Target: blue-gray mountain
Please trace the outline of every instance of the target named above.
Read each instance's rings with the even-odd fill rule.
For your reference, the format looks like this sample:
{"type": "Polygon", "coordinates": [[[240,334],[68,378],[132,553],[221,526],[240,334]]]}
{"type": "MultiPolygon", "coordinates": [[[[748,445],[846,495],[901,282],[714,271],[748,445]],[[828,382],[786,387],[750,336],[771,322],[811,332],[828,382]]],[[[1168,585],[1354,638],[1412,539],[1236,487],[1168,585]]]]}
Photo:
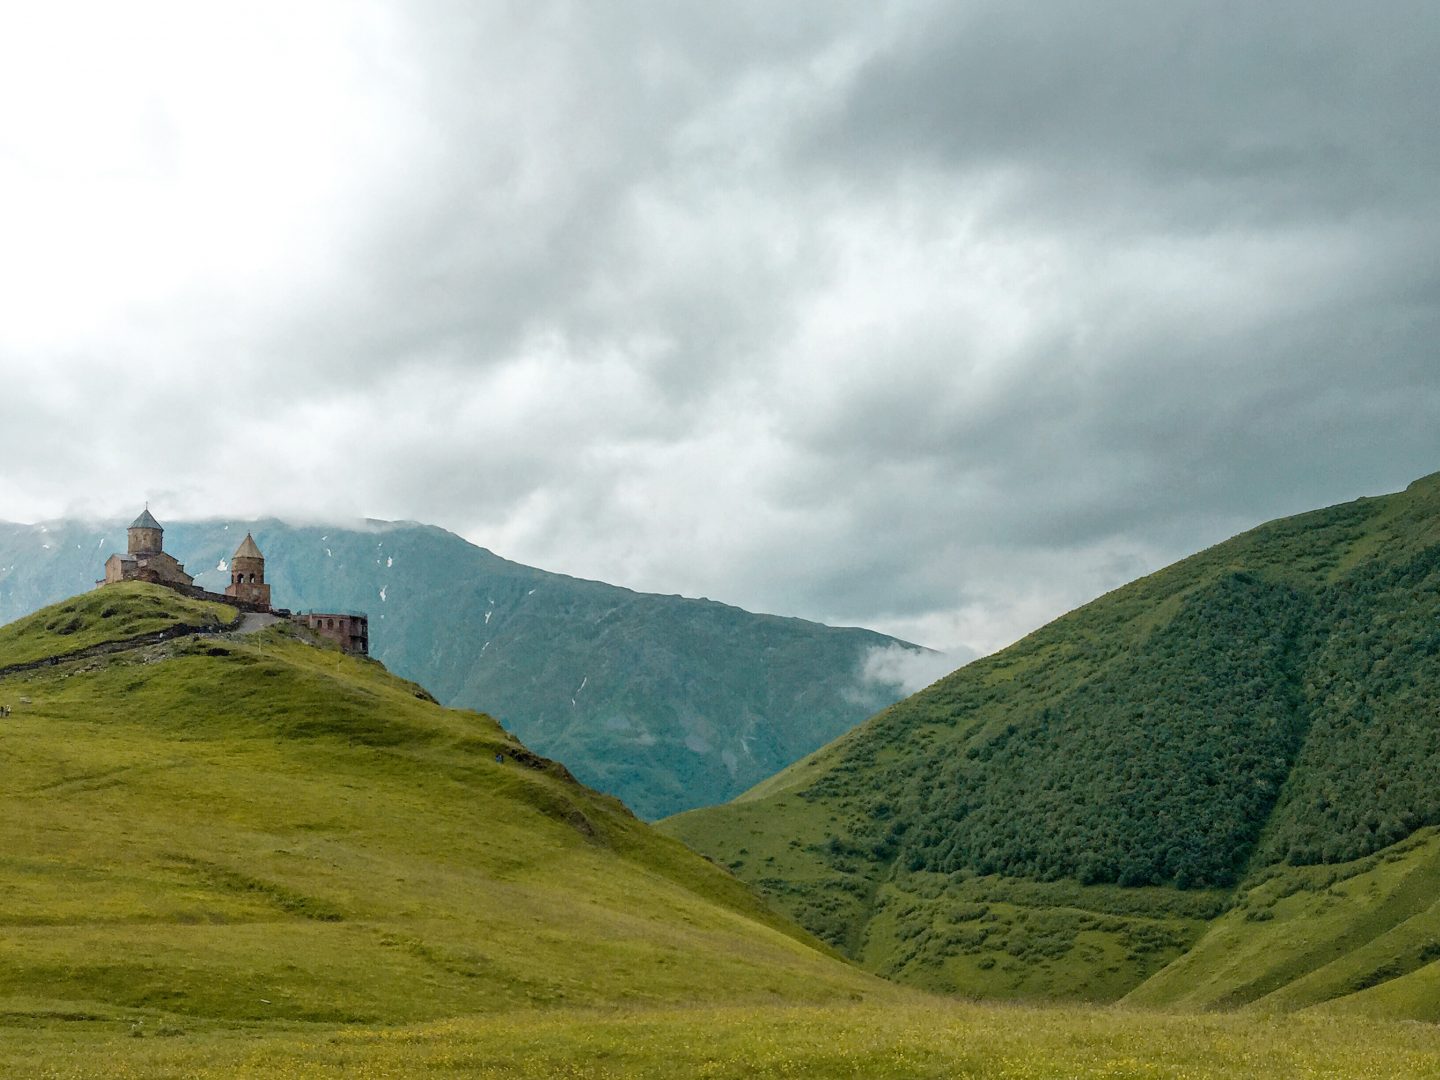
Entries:
{"type": "MultiPolygon", "coordinates": [[[[650,594],[538,570],[509,561],[438,528],[411,523],[366,523],[359,527],[301,527],[265,519],[257,522],[167,522],[165,545],[206,588],[221,591],[229,578],[221,567],[249,529],[263,548],[277,606],[370,612],[372,652],[396,673],[421,682],[447,704],[478,708],[497,717],[530,747],[566,763],[584,782],[620,797],[647,819],[724,801],[822,745],[901,697],[908,688],[872,677],[875,657],[918,648],[873,632],[751,613],[722,603],[650,594]]],[[[125,548],[124,523],[59,521],[38,525],[0,524],[0,624],[93,586],[107,553],[125,548]]]]}

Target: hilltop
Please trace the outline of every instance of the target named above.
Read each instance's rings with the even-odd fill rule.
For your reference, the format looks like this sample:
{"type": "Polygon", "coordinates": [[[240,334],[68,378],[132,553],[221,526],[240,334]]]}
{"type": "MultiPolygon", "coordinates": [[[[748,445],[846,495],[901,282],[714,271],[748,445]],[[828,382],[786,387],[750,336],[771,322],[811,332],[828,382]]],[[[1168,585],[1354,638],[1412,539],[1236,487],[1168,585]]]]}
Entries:
{"type": "MultiPolygon", "coordinates": [[[[220,592],[228,582],[227,562],[248,529],[264,549],[277,606],[369,612],[372,653],[394,672],[423,683],[445,704],[486,710],[536,751],[562,760],[586,783],[617,797],[646,819],[724,801],[841,734],[904,694],[905,687],[872,675],[866,660],[890,650],[919,654],[919,648],[873,632],[760,614],[712,601],[648,594],[535,569],[506,560],[438,528],[410,523],[369,522],[350,527],[304,527],[268,520],[253,522],[166,523],[166,547],[187,564],[198,586],[220,592]]],[[[105,552],[124,548],[125,525],[58,521],[35,526],[0,524],[0,620],[14,619],[92,586],[105,552]]]]}
{"type": "Polygon", "coordinates": [[[159,586],[121,583],[85,594],[0,629],[0,701],[13,711],[0,722],[0,940],[7,960],[0,974],[0,1017],[127,1017],[159,1021],[393,1023],[525,1007],[629,1003],[851,1000],[895,991],[840,961],[729,876],[637,820],[616,800],[583,787],[561,766],[535,755],[487,715],[440,707],[422,687],[389,674],[381,664],[306,640],[304,630],[285,623],[253,634],[234,633],[235,610],[193,603],[159,586]]]}
{"type": "Polygon", "coordinates": [[[1106,595],[876,715],[859,728],[724,806],[682,814],[661,826],[757,885],[804,924],[878,973],[926,986],[984,996],[1120,998],[1157,1004],[1298,1006],[1329,1002],[1386,1014],[1439,1019],[1429,987],[1440,975],[1440,908],[1432,909],[1440,867],[1440,790],[1432,780],[1440,760],[1440,474],[1389,497],[1365,499],[1267,524],[1106,595]]]}

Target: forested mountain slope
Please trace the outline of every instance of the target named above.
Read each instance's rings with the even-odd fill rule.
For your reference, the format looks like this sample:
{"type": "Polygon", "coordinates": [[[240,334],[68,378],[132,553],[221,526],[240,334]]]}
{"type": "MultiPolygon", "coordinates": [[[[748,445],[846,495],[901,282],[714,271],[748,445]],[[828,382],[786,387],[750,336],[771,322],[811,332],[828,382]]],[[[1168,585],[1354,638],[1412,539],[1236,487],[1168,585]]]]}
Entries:
{"type": "MultiPolygon", "coordinates": [[[[538,751],[562,760],[584,781],[621,798],[645,818],[723,801],[835,737],[904,694],[900,686],[868,677],[866,661],[878,649],[919,649],[869,631],[756,614],[712,601],[648,594],[538,570],[505,560],[441,529],[409,523],[369,523],[360,528],[304,527],[270,520],[255,522],[166,523],[165,545],[207,589],[222,590],[228,579],[223,566],[249,529],[264,552],[277,606],[368,611],[373,653],[398,673],[422,682],[444,703],[485,709],[538,751]]],[[[125,549],[124,526],[61,521],[36,526],[0,524],[0,620],[12,619],[93,586],[108,552],[125,549]]]]}
{"type": "Polygon", "coordinates": [[[844,1000],[894,991],[833,957],[800,930],[763,907],[743,885],[631,816],[617,801],[581,786],[560,766],[534,755],[484,714],[445,709],[377,663],[305,642],[284,624],[251,636],[221,633],[235,610],[201,610],[158,586],[125,583],[82,595],[0,631],[0,702],[12,710],[0,723],[0,950],[0,1016],[13,1023],[130,1015],[149,1023],[175,1016],[222,1022],[393,1023],[519,1008],[709,1001],[844,1000]],[[150,633],[156,626],[200,628],[157,643],[150,633]],[[100,653],[96,648],[134,639],[138,627],[146,644],[100,653]],[[71,658],[23,670],[38,654],[71,658]]]}
{"type": "MultiPolygon", "coordinates": [[[[930,986],[996,996],[1121,996],[1194,947],[1188,962],[1205,968],[1229,951],[1206,945],[1212,934],[1251,935],[1283,925],[1303,941],[1318,933],[1302,897],[1330,890],[1337,950],[1294,956],[1274,984],[1248,990],[1217,974],[1206,1004],[1243,1003],[1265,997],[1362,946],[1375,948],[1374,963],[1296,1001],[1340,999],[1416,972],[1440,955],[1415,944],[1414,904],[1381,902],[1430,866],[1430,846],[1404,846],[1440,821],[1440,504],[1439,474],[1417,482],[1402,494],[1359,501],[1267,524],[1115,591],[876,715],[868,723],[725,806],[680,815],[664,827],[759,885],[806,924],[877,971],[930,986]],[[1365,879],[1377,857],[1388,870],[1342,905],[1343,882],[1365,879]]],[[[1143,993],[1147,1001],[1171,1001],[1196,974],[1158,978],[1143,993]]]]}

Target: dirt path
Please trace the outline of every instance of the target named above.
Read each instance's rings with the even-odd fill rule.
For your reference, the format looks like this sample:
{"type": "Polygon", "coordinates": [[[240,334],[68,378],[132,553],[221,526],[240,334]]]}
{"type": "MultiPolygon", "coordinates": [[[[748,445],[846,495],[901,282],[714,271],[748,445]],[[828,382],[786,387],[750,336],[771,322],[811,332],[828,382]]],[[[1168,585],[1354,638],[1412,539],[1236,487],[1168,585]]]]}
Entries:
{"type": "Polygon", "coordinates": [[[243,613],[238,625],[227,632],[239,635],[246,635],[255,633],[285,620],[280,616],[268,613],[243,613]]]}

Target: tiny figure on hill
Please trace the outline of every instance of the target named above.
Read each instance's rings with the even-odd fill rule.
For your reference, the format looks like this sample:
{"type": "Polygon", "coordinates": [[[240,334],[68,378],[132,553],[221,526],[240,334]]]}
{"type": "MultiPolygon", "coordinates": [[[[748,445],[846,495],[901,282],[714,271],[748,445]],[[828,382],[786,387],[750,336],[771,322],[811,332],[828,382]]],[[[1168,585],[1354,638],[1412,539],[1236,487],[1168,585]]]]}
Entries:
{"type": "Polygon", "coordinates": [[[496,764],[497,763],[503,764],[505,759],[503,753],[497,753],[495,757],[496,764]]]}

